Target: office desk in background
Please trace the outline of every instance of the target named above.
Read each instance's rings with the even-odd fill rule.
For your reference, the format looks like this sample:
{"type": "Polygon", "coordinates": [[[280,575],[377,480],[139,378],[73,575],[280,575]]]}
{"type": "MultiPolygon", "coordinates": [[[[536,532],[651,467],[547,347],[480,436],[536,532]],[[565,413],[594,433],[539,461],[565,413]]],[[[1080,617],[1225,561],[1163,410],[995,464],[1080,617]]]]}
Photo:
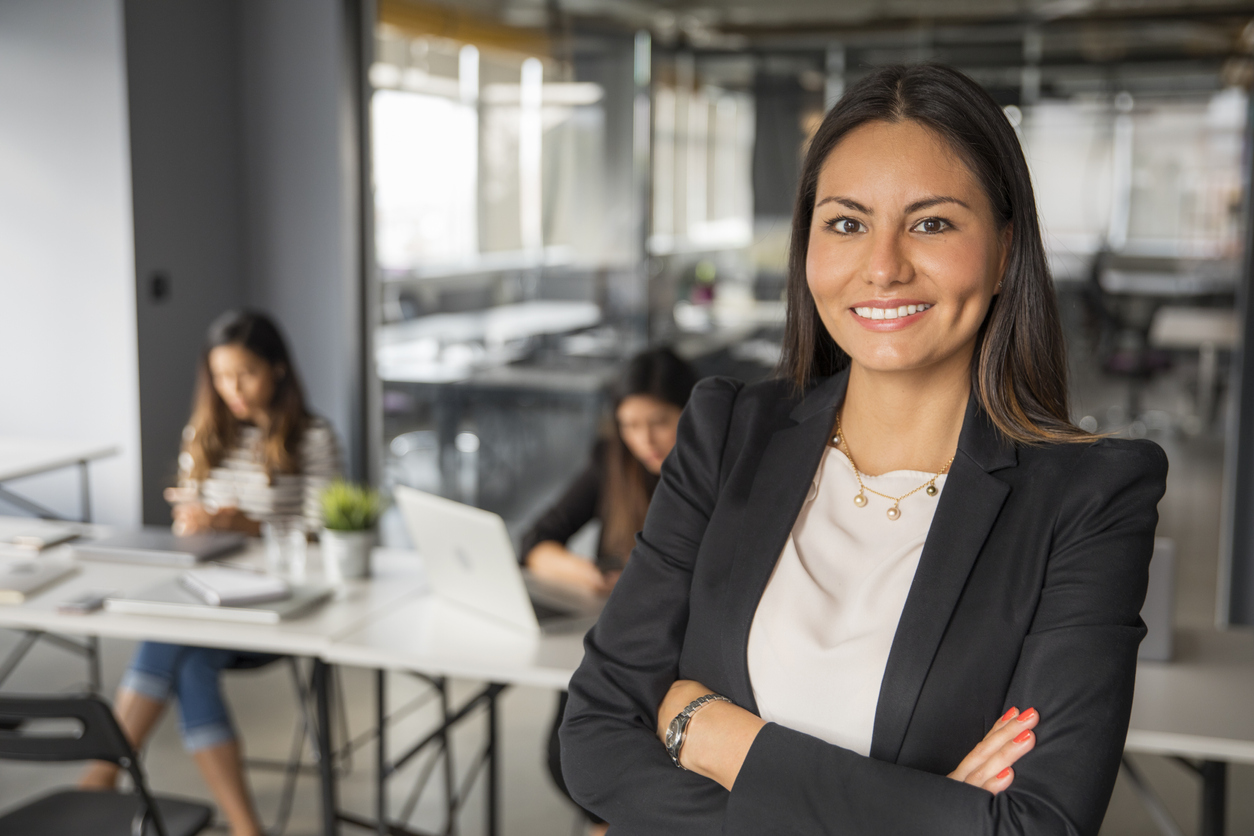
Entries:
{"type": "MultiPolygon", "coordinates": [[[[481,762],[488,775],[488,832],[497,833],[499,784],[495,757],[497,696],[510,685],[522,684],[563,689],[582,657],[582,634],[530,638],[427,594],[421,559],[412,551],[376,549],[371,578],[350,581],[329,601],[306,615],[272,625],[245,624],[193,618],[145,616],[100,611],[80,616],[56,611],[58,604],[89,591],[111,590],[130,595],[175,577],[183,568],[121,563],[79,562],[79,572],[15,606],[0,606],[0,626],[38,635],[48,633],[179,643],[308,657],[313,663],[310,686],[315,699],[324,833],[337,834],[339,820],[376,825],[338,810],[331,734],[329,672],[331,665],[346,664],[378,670],[377,681],[382,688],[386,670],[402,670],[433,679],[455,677],[486,682],[486,687],[451,715],[448,710],[427,740],[436,740],[483,709],[489,720],[487,755],[481,762]]],[[[259,542],[228,562],[259,566],[265,558],[259,542]]],[[[387,728],[387,712],[381,693],[378,701],[380,728],[387,728]]],[[[69,556],[69,545],[44,551],[52,559],[69,556]]],[[[311,571],[320,564],[318,547],[309,547],[311,571]]],[[[379,769],[378,785],[385,788],[388,769],[379,769]]]]}
{"type": "Polygon", "coordinates": [[[88,466],[90,462],[118,454],[121,449],[113,445],[94,445],[47,440],[0,437],[0,499],[45,519],[62,519],[62,516],[8,489],[5,482],[75,466],[79,468],[80,490],[80,517],[82,522],[91,522],[90,487],[88,466]]]}
{"type": "MultiPolygon", "coordinates": [[[[1254,711],[1250,711],[1254,693],[1254,634],[1248,631],[1178,630],[1175,635],[1175,655],[1171,662],[1141,661],[1138,665],[1135,695],[1125,752],[1151,754],[1175,758],[1197,772],[1202,782],[1199,836],[1222,836],[1226,831],[1225,819],[1227,763],[1254,764],[1254,711]]],[[[1125,757],[1124,770],[1164,836],[1179,836],[1183,833],[1135,767],[1125,757]]]]}

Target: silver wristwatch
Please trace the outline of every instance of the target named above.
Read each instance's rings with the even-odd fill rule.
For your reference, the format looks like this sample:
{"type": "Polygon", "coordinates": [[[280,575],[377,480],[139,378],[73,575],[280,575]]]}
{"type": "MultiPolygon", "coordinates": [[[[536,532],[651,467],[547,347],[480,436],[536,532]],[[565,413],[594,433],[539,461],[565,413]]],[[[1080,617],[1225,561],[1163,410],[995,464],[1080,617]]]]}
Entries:
{"type": "Polygon", "coordinates": [[[714,693],[708,693],[696,699],[687,705],[670,723],[667,730],[665,740],[666,749],[676,765],[683,769],[679,759],[680,753],[685,737],[686,728],[695,712],[708,703],[715,701],[721,701],[732,702],[727,697],[714,693]]]}

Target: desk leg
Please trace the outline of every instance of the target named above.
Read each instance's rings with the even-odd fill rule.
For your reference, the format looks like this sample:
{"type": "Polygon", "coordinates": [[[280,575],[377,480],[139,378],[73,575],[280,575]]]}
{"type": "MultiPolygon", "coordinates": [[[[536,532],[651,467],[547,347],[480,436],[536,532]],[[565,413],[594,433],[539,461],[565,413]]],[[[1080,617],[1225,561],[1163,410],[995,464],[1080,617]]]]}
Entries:
{"type": "Polygon", "coordinates": [[[487,708],[488,716],[487,789],[487,831],[490,836],[497,836],[499,832],[499,770],[498,747],[498,702],[500,690],[490,696],[487,708]]]}
{"type": "Polygon", "coordinates": [[[86,643],[86,653],[88,657],[88,662],[90,686],[93,693],[103,696],[99,636],[88,636],[86,643]]]}
{"type": "Polygon", "coordinates": [[[83,523],[90,523],[92,518],[88,461],[82,459],[78,464],[80,475],[81,502],[80,506],[81,514],[81,519],[83,523]]]}
{"type": "Polygon", "coordinates": [[[1226,762],[1206,761],[1200,765],[1199,772],[1202,779],[1202,803],[1200,836],[1224,836],[1226,829],[1226,788],[1227,766],[1226,762]]]}
{"type": "Polygon", "coordinates": [[[320,659],[315,658],[313,662],[312,683],[315,692],[316,708],[317,737],[319,753],[319,766],[321,786],[321,800],[324,836],[335,836],[338,832],[338,820],[334,767],[334,754],[331,737],[330,680],[330,666],[320,659]]]}
{"type": "Polygon", "coordinates": [[[380,668],[376,673],[377,742],[376,779],[376,811],[377,833],[381,836],[388,836],[389,831],[387,807],[387,783],[390,771],[387,759],[386,738],[387,724],[386,683],[386,671],[380,668]]]}

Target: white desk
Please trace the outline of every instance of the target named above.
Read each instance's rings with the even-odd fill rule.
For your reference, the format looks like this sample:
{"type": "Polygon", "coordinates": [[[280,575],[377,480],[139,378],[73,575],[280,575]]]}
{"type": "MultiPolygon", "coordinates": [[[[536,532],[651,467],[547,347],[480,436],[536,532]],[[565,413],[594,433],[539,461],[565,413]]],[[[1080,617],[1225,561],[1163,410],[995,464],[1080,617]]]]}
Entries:
{"type": "MultiPolygon", "coordinates": [[[[1249,709],[1254,692],[1254,633],[1244,631],[1180,630],[1175,635],[1175,656],[1172,662],[1139,662],[1136,689],[1125,751],[1201,761],[1200,765],[1189,764],[1201,775],[1203,786],[1200,835],[1215,836],[1224,833],[1226,763],[1254,763],[1254,716],[1249,709]]],[[[1181,833],[1135,769],[1125,761],[1125,769],[1163,833],[1181,833]]]]}
{"type": "MultiPolygon", "coordinates": [[[[487,832],[492,836],[499,832],[499,778],[496,754],[497,720],[497,697],[509,685],[525,685],[564,690],[583,656],[583,631],[529,635],[432,595],[418,595],[372,619],[357,630],[336,640],[322,654],[327,663],[376,669],[376,720],[379,731],[376,770],[376,806],[374,822],[347,817],[335,810],[334,797],[323,801],[331,806],[324,810],[324,821],[341,820],[372,826],[388,821],[387,781],[403,764],[427,746],[447,745],[447,732],[482,707],[487,717],[487,741],[479,758],[472,759],[486,767],[487,832]],[[456,710],[446,708],[444,725],[394,759],[389,761],[387,731],[386,671],[403,671],[438,680],[448,676],[487,682],[486,687],[456,710]]],[[[401,827],[392,825],[390,833],[408,833],[401,827]]],[[[450,803],[449,816],[456,816],[457,804],[450,803]]],[[[337,832],[333,829],[326,829],[327,836],[337,832]]]]}
{"type": "MultiPolygon", "coordinates": [[[[18,630],[138,640],[150,639],[174,643],[318,657],[339,637],[351,634],[371,620],[423,590],[425,586],[420,564],[413,552],[379,549],[374,553],[374,575],[371,579],[350,581],[327,602],[304,616],[270,625],[247,624],[179,617],[145,616],[100,611],[82,616],[57,612],[57,604],[89,591],[111,590],[130,595],[176,576],[184,569],[137,564],[79,561],[77,574],[44,590],[21,606],[0,606],[0,626],[18,630]]],[[[244,564],[259,563],[263,556],[259,543],[234,560],[244,564]]],[[[310,569],[315,577],[320,563],[318,548],[309,546],[310,569]]],[[[48,558],[68,553],[68,546],[46,551],[48,558]]]]}
{"type": "Polygon", "coordinates": [[[340,637],[322,653],[328,663],[376,669],[415,671],[432,676],[446,676],[513,685],[524,685],[564,690],[583,657],[583,631],[529,636],[451,603],[447,603],[429,594],[412,598],[371,620],[354,632],[340,637]]]}
{"type": "MultiPolygon", "coordinates": [[[[57,612],[57,604],[92,590],[111,590],[131,594],[176,576],[182,568],[80,560],[77,574],[47,588],[19,606],[0,606],[0,627],[25,631],[34,636],[50,633],[158,641],[311,657],[314,661],[312,684],[316,700],[324,833],[335,834],[344,815],[337,808],[333,764],[327,672],[331,664],[345,664],[378,670],[380,729],[386,729],[387,715],[382,699],[385,670],[406,670],[437,681],[449,676],[489,682],[478,695],[454,712],[445,704],[444,721],[428,740],[445,743],[449,730],[482,707],[489,715],[489,742],[486,751],[490,832],[495,834],[497,791],[495,752],[497,695],[511,684],[526,684],[563,690],[582,658],[582,632],[530,637],[427,594],[421,561],[413,551],[375,550],[372,578],[348,582],[328,603],[304,616],[269,625],[243,624],[193,618],[132,615],[102,611],[81,616],[57,612]]],[[[264,557],[260,543],[231,561],[246,564],[258,564],[264,557]]],[[[316,578],[321,558],[316,546],[309,547],[310,574],[316,578]]],[[[50,558],[67,556],[69,545],[44,552],[50,558]]],[[[378,747],[381,762],[387,755],[382,745],[378,747]]],[[[386,806],[380,806],[380,819],[386,818],[386,806]]],[[[380,787],[387,776],[380,770],[380,787]]]]}
{"type": "Polygon", "coordinates": [[[73,443],[48,440],[0,437],[0,498],[44,518],[57,519],[59,515],[5,488],[2,484],[8,481],[78,465],[80,473],[81,520],[90,523],[91,515],[88,462],[116,455],[120,448],[110,445],[73,443]]]}

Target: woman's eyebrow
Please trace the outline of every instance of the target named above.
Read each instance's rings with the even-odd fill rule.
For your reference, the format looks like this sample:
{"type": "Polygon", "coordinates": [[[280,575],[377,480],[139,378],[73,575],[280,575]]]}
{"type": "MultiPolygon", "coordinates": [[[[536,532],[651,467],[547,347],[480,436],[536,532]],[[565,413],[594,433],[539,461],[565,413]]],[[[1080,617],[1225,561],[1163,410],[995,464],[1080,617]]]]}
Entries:
{"type": "MultiPolygon", "coordinates": [[[[905,209],[905,214],[909,214],[938,205],[946,203],[953,203],[970,210],[970,206],[961,199],[950,196],[933,196],[910,203],[905,209]]],[[[816,209],[830,202],[837,203],[855,211],[869,215],[873,215],[873,210],[849,198],[838,196],[830,196],[822,199],[816,205],[816,209]]]]}
{"type": "Polygon", "coordinates": [[[869,215],[873,214],[872,210],[853,200],[848,198],[837,196],[830,196],[824,198],[817,203],[815,207],[816,209],[829,202],[835,202],[855,211],[869,215]]]}
{"type": "Polygon", "coordinates": [[[955,197],[949,196],[933,196],[912,203],[906,207],[905,214],[909,214],[941,204],[948,203],[953,203],[970,210],[970,206],[963,201],[955,197]]]}

